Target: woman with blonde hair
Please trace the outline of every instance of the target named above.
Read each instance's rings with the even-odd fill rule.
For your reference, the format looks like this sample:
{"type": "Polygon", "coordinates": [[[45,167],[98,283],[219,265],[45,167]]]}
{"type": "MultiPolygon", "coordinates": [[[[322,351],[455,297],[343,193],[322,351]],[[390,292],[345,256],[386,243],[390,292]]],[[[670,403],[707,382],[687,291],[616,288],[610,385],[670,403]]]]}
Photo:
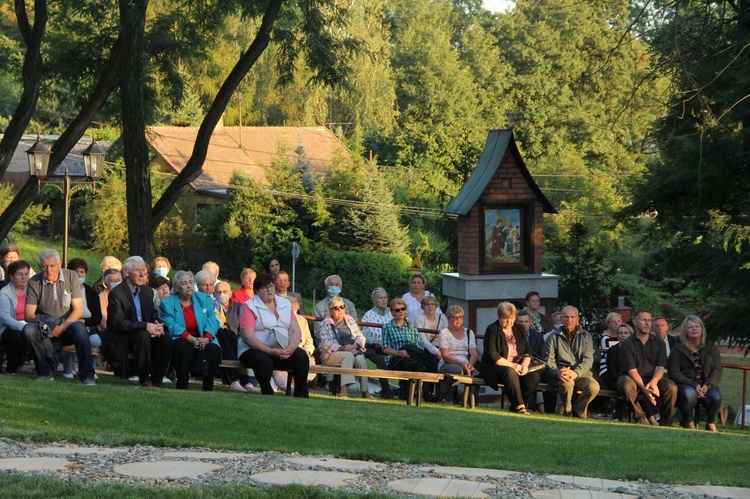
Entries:
{"type": "Polygon", "coordinates": [[[497,308],[498,320],[487,327],[483,341],[484,349],[480,366],[480,371],[487,385],[493,388],[497,389],[499,385],[503,385],[505,393],[511,404],[510,411],[522,414],[529,414],[525,401],[530,400],[535,392],[540,380],[540,371],[530,372],[529,367],[531,361],[532,351],[526,339],[526,333],[520,325],[515,324],[517,309],[511,302],[501,302],[497,308]]]}
{"type": "Polygon", "coordinates": [[[680,328],[681,343],[675,345],[670,354],[667,368],[669,377],[678,385],[677,406],[680,411],[680,423],[685,428],[697,428],[693,419],[693,410],[698,405],[705,405],[707,418],[706,430],[716,432],[716,422],[722,403],[722,397],[717,386],[721,378],[723,367],[720,355],[715,344],[706,339],[706,329],[703,322],[698,316],[688,315],[684,320],[680,328]]]}
{"type": "Polygon", "coordinates": [[[240,275],[241,287],[238,289],[233,291],[230,298],[233,301],[239,303],[244,303],[255,296],[254,286],[254,282],[257,276],[257,272],[250,268],[244,268],[240,275]]]}

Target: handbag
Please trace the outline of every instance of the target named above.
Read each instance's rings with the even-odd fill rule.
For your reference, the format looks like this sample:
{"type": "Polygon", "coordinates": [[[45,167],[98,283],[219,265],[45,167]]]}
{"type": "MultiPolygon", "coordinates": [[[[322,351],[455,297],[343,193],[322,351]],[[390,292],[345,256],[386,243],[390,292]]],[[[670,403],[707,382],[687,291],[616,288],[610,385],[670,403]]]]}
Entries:
{"type": "Polygon", "coordinates": [[[269,331],[268,346],[272,348],[277,348],[284,349],[288,347],[289,343],[289,335],[288,331],[280,328],[270,328],[269,331]]]}
{"type": "Polygon", "coordinates": [[[191,365],[190,372],[196,375],[199,375],[204,377],[209,375],[209,367],[204,348],[199,348],[197,355],[194,355],[192,361],[191,365]]]}

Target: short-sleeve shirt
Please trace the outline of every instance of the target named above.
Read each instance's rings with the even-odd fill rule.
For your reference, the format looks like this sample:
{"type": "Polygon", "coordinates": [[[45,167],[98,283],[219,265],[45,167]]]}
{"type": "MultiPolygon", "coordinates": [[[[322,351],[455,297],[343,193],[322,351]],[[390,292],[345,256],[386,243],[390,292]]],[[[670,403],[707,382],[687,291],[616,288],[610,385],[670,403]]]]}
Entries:
{"type": "Polygon", "coordinates": [[[46,280],[41,272],[36,274],[30,278],[28,283],[26,305],[37,305],[36,314],[44,314],[58,318],[63,316],[70,308],[70,300],[78,298],[81,299],[81,291],[82,287],[77,272],[71,271],[67,269],[60,269],[60,273],[56,282],[52,283],[46,280]],[[69,304],[67,306],[63,305],[65,301],[69,304]]]}
{"type": "MultiPolygon", "coordinates": [[[[464,338],[460,339],[459,341],[447,327],[441,331],[439,336],[440,340],[440,348],[449,350],[451,356],[455,359],[465,363],[468,363],[470,359],[470,348],[476,348],[476,342],[475,335],[469,330],[464,327],[464,338]]],[[[439,367],[443,365],[444,361],[441,359],[439,367]]]]}
{"type": "Polygon", "coordinates": [[[645,384],[652,380],[656,367],[666,367],[667,363],[666,344],[652,332],[644,345],[636,335],[633,335],[624,341],[620,343],[620,363],[621,374],[626,374],[631,369],[635,368],[645,384]]]}

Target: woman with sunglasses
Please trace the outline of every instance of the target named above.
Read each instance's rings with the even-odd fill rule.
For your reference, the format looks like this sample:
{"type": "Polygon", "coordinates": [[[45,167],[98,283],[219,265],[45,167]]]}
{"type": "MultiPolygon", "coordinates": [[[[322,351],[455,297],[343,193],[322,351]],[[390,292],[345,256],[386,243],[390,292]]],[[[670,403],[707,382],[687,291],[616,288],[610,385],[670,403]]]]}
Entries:
{"type": "MultiPolygon", "coordinates": [[[[361,332],[355,319],[345,313],[345,304],[342,298],[335,297],[329,301],[329,314],[323,321],[318,336],[320,341],[321,359],[324,365],[346,368],[368,369],[364,353],[365,351],[366,338],[361,332]]],[[[348,386],[355,384],[355,377],[351,375],[341,375],[341,381],[338,396],[343,397],[348,397],[348,386]]],[[[374,398],[368,391],[368,378],[363,376],[359,378],[361,394],[362,398],[374,398]]]]}
{"type": "Polygon", "coordinates": [[[294,396],[308,398],[307,380],[309,364],[306,352],[300,348],[301,334],[296,316],[292,310],[291,303],[285,298],[276,295],[273,275],[262,273],[253,282],[254,294],[253,298],[243,303],[240,315],[240,339],[238,343],[238,358],[246,366],[253,369],[263,395],[273,395],[274,391],[270,383],[274,370],[292,370],[294,377],[294,396]]]}
{"type": "MultiPolygon", "coordinates": [[[[390,304],[390,309],[393,319],[382,326],[382,336],[383,352],[386,356],[387,369],[394,370],[417,372],[437,372],[437,359],[421,347],[422,340],[417,328],[410,323],[407,318],[407,306],[404,300],[400,298],[394,298],[390,304]]],[[[400,398],[406,399],[408,390],[408,382],[401,380],[400,398]]]]}
{"type": "Polygon", "coordinates": [[[515,322],[517,311],[516,307],[510,302],[501,302],[497,308],[498,320],[487,327],[484,338],[484,349],[480,366],[480,371],[487,385],[496,389],[501,384],[511,405],[510,411],[522,414],[529,414],[525,402],[533,397],[540,380],[540,371],[529,372],[532,351],[526,339],[526,332],[515,322]]]}

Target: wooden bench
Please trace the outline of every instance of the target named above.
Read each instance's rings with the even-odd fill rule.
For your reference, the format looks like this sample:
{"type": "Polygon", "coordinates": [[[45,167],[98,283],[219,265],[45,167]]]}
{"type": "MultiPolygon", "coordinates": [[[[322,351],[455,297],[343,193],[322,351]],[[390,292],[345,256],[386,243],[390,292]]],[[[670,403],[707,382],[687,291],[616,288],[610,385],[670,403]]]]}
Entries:
{"type": "MultiPolygon", "coordinates": [[[[409,385],[407,397],[407,405],[412,405],[413,401],[417,407],[421,406],[423,386],[424,383],[438,383],[444,379],[444,375],[439,373],[414,372],[376,369],[351,369],[331,366],[311,365],[308,372],[318,374],[343,375],[350,375],[358,377],[367,377],[392,379],[402,381],[407,381],[409,385]]],[[[250,374],[252,370],[248,368],[239,361],[234,361],[224,360],[219,366],[223,368],[235,369],[241,372],[250,374]]],[[[287,384],[287,395],[291,395],[291,379],[287,384]]]]}
{"type": "MultiPolygon", "coordinates": [[[[478,396],[479,388],[486,383],[482,378],[467,375],[445,374],[444,379],[452,383],[452,386],[464,385],[462,401],[462,407],[476,408],[476,400],[478,396]]],[[[598,396],[617,399],[622,399],[622,396],[616,391],[600,389],[598,396]]],[[[546,383],[540,383],[537,387],[537,391],[549,392],[556,391],[556,388],[546,383]]],[[[498,387],[502,390],[503,386],[501,385],[498,387]]]]}

